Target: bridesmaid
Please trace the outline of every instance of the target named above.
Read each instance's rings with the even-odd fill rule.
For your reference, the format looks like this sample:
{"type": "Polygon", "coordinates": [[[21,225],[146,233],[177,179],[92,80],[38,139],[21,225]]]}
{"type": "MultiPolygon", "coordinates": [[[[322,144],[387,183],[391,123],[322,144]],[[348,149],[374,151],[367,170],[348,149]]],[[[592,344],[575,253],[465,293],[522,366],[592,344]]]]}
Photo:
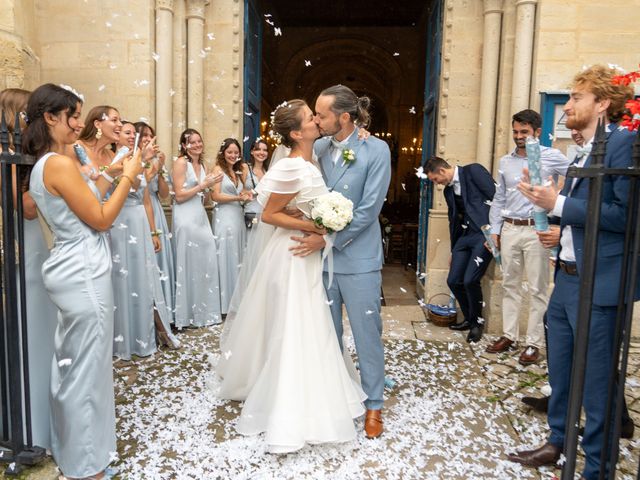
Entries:
{"type": "MultiPolygon", "coordinates": [[[[54,354],[54,337],[57,319],[57,309],[46,292],[41,273],[42,266],[49,253],[37,215],[36,205],[28,190],[28,186],[14,176],[13,183],[16,195],[18,191],[22,191],[23,212],[25,276],[27,312],[27,331],[29,378],[32,440],[33,444],[47,449],[51,448],[49,395],[52,361],[54,354]]],[[[18,89],[7,89],[0,92],[0,110],[4,112],[5,121],[10,132],[10,142],[9,149],[13,152],[13,129],[16,113],[26,111],[30,91],[18,89]]],[[[26,125],[21,125],[23,132],[26,125]]]]}
{"type": "MultiPolygon", "coordinates": [[[[175,272],[173,254],[171,244],[171,236],[162,202],[170,199],[171,187],[168,174],[165,165],[165,154],[159,150],[152,162],[150,168],[145,171],[156,228],[155,235],[159,240],[161,245],[160,251],[156,252],[156,259],[159,271],[164,300],[171,314],[171,323],[174,323],[175,310],[174,306],[175,290],[175,272]]],[[[144,122],[135,122],[135,127],[140,136],[140,145],[146,145],[155,135],[153,128],[144,122]]]]}
{"type": "Polygon", "coordinates": [[[227,138],[223,142],[218,153],[214,173],[218,175],[222,174],[222,181],[214,185],[211,194],[211,198],[216,204],[213,220],[213,231],[218,245],[220,277],[220,294],[222,313],[226,315],[235,286],[242,261],[245,244],[245,229],[243,206],[243,202],[251,200],[253,194],[244,191],[244,186],[248,172],[247,166],[242,162],[239,142],[232,138],[227,138]]]}
{"type": "Polygon", "coordinates": [[[244,207],[246,231],[247,252],[251,245],[254,229],[257,225],[263,208],[257,200],[255,196],[255,190],[260,181],[268,169],[268,145],[264,139],[258,137],[252,145],[250,152],[250,163],[244,185],[245,191],[252,194],[252,200],[246,203],[244,207]],[[253,216],[254,221],[249,223],[249,216],[253,216]]]}
{"type": "MultiPolygon", "coordinates": [[[[110,231],[113,264],[112,277],[115,304],[114,323],[113,355],[124,360],[131,360],[132,355],[143,357],[153,354],[159,345],[165,344],[172,348],[178,348],[179,342],[170,334],[170,312],[165,303],[154,255],[161,247],[158,237],[151,234],[155,231],[155,223],[151,201],[145,178],[141,175],[130,190],[124,205],[110,231]]],[[[124,121],[116,145],[117,149],[126,146],[134,150],[135,128],[131,122],[124,121]]],[[[101,126],[90,114],[80,137],[89,138],[96,135],[96,129],[101,126]]],[[[146,147],[141,149],[144,162],[148,162],[155,153],[156,148],[152,140],[146,147]]]]}
{"type": "Polygon", "coordinates": [[[53,230],[55,242],[49,257],[44,263],[42,271],[45,288],[59,311],[55,336],[54,357],[51,367],[51,387],[50,391],[52,450],[53,456],[64,476],[71,479],[84,478],[104,478],[104,472],[111,460],[110,452],[116,451],[114,395],[112,365],[113,303],[110,248],[105,232],[110,228],[123,205],[134,179],[142,170],[140,155],[124,160],[121,180],[106,203],[100,203],[101,193],[93,182],[88,182],[80,173],[80,162],[65,155],[66,147],[76,141],[83,126],[80,116],[81,98],[73,92],[52,84],[44,84],[34,91],[27,106],[28,125],[23,144],[23,151],[39,159],[31,172],[30,192],[43,216],[53,230]]]}
{"type": "Polygon", "coordinates": [[[203,193],[222,180],[222,175],[206,174],[202,158],[204,148],[201,136],[195,129],[187,129],[180,135],[180,155],[173,165],[172,178],[175,194],[172,213],[172,237],[176,272],[175,323],[176,327],[198,327],[221,323],[220,292],[218,272],[218,258],[216,244],[203,203],[206,198],[203,193]]]}

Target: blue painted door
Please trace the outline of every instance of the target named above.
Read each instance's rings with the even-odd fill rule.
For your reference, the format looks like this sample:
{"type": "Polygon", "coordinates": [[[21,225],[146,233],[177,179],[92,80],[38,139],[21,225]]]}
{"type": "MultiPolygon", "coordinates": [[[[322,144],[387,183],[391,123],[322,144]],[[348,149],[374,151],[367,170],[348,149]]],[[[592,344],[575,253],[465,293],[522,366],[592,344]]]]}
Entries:
{"type": "MultiPolygon", "coordinates": [[[[437,128],[437,117],[439,94],[439,85],[441,62],[442,14],[442,6],[443,0],[434,0],[430,6],[427,25],[427,31],[425,87],[423,113],[423,139],[422,164],[436,152],[437,128]]],[[[418,244],[418,272],[426,272],[427,245],[429,213],[432,203],[433,183],[426,179],[420,179],[420,198],[418,244]]],[[[420,279],[424,284],[424,275],[420,279]]]]}
{"type": "Polygon", "coordinates": [[[245,0],[245,10],[244,23],[245,31],[244,54],[244,81],[243,104],[244,108],[243,119],[243,147],[244,157],[248,160],[250,146],[260,134],[261,75],[262,49],[262,24],[260,15],[256,5],[256,0],[245,0]]]}

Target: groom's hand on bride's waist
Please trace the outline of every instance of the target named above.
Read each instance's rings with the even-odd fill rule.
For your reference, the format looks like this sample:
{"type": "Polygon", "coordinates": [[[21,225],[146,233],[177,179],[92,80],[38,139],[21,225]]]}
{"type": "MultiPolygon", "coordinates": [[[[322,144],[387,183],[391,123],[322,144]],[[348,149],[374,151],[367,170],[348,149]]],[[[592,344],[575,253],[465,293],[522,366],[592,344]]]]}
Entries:
{"type": "Polygon", "coordinates": [[[291,239],[298,243],[288,249],[295,255],[293,256],[306,256],[322,249],[325,245],[325,241],[322,235],[312,233],[302,236],[292,236],[291,239]]]}

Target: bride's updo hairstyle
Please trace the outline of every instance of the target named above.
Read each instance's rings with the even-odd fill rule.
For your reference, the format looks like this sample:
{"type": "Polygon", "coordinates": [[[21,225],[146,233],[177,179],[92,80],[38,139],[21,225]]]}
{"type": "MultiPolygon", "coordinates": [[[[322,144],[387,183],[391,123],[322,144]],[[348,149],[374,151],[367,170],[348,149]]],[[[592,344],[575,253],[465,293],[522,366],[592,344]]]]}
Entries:
{"type": "Polygon", "coordinates": [[[352,121],[359,127],[367,127],[371,121],[369,110],[371,104],[369,97],[364,96],[358,97],[350,88],[343,85],[336,85],[323,90],[319,96],[334,96],[334,101],[331,107],[331,111],[338,116],[345,112],[349,114],[352,121]]]}
{"type": "Polygon", "coordinates": [[[300,99],[294,99],[283,103],[275,109],[272,118],[272,131],[280,138],[280,142],[291,149],[295,144],[290,135],[292,131],[301,130],[302,118],[301,110],[307,105],[305,101],[300,99]]]}

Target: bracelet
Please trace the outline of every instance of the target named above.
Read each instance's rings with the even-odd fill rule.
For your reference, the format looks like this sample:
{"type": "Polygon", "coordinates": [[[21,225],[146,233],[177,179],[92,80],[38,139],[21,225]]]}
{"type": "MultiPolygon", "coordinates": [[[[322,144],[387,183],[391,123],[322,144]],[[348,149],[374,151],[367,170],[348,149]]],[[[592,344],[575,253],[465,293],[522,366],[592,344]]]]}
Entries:
{"type": "Polygon", "coordinates": [[[106,173],[106,170],[102,170],[104,171],[101,171],[100,175],[111,184],[113,184],[114,180],[114,178],[110,176],[110,175],[106,173]]]}
{"type": "Polygon", "coordinates": [[[134,183],[133,179],[129,176],[125,174],[123,174],[119,177],[121,178],[125,178],[129,180],[132,187],[134,184],[134,183]]]}
{"type": "Polygon", "coordinates": [[[154,237],[158,237],[162,234],[162,230],[157,229],[152,231],[151,232],[151,236],[154,237]]]}

